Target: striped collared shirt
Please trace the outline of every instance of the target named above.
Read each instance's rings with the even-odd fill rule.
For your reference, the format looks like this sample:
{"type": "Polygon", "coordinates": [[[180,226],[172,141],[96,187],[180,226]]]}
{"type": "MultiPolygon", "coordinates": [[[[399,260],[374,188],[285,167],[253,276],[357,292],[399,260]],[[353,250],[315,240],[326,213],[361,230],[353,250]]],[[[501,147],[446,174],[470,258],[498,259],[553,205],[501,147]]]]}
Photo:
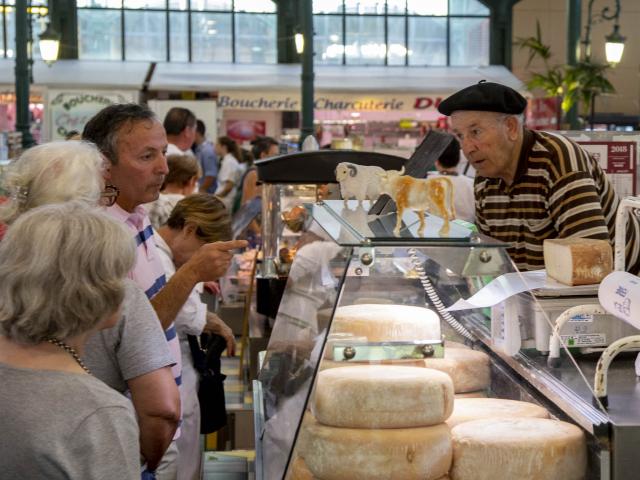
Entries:
{"type": "MultiPolygon", "coordinates": [[[[523,144],[514,181],[509,187],[502,179],[477,177],[474,185],[477,226],[481,232],[494,238],[511,244],[508,253],[520,270],[544,269],[543,240],[549,238],[579,237],[609,240],[612,246],[615,238],[615,220],[619,199],[605,173],[593,158],[577,144],[561,135],[525,129],[523,144]]],[[[635,215],[630,215],[627,221],[626,244],[626,269],[634,274],[640,270],[640,246],[636,240],[640,237],[640,225],[635,215]]]]}

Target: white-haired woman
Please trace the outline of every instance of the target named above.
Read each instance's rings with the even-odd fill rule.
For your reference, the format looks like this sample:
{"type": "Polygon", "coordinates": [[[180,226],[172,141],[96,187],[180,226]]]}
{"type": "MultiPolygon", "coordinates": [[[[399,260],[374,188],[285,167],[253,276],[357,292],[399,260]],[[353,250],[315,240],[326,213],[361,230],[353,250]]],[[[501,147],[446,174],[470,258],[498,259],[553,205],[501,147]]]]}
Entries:
{"type": "MultiPolygon", "coordinates": [[[[121,318],[115,327],[101,330],[89,337],[83,359],[97,378],[119,392],[128,392],[136,411],[140,428],[140,453],[148,471],[155,471],[176,430],[180,416],[180,398],[170,367],[176,363],[168,347],[164,334],[154,310],[141,288],[127,280],[121,318]]],[[[104,185],[103,174],[105,166],[104,159],[96,147],[89,142],[67,141],[43,144],[27,150],[7,168],[2,187],[9,193],[10,200],[0,208],[0,222],[11,224],[24,213],[35,207],[74,200],[90,206],[114,204],[118,189],[104,185]]],[[[95,240],[88,235],[85,240],[89,244],[95,240]]],[[[130,234],[129,241],[135,243],[130,234]]]]}
{"type": "Polygon", "coordinates": [[[113,326],[118,320],[125,290],[124,279],[135,262],[135,246],[122,226],[97,209],[75,202],[45,206],[24,214],[11,226],[0,244],[0,376],[3,385],[0,399],[0,470],[5,478],[45,478],[49,479],[92,478],[136,479],[140,477],[138,426],[129,401],[93,376],[81,359],[86,338],[92,331],[113,326]]]}

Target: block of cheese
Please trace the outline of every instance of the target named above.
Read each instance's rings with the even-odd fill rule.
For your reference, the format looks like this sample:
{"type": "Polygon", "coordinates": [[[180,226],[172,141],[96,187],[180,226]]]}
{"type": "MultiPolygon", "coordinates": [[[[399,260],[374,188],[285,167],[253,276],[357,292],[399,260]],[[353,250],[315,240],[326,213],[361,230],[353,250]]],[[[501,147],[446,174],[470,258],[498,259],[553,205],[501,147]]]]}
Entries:
{"type": "Polygon", "coordinates": [[[611,245],[605,240],[578,238],[567,238],[563,239],[545,239],[543,245],[543,251],[545,267],[548,277],[570,286],[596,284],[601,282],[613,269],[613,257],[611,245]]]}
{"type": "Polygon", "coordinates": [[[455,348],[447,348],[445,345],[445,351],[444,358],[437,358],[425,359],[424,363],[426,367],[442,371],[450,376],[453,382],[455,393],[461,393],[472,392],[486,389],[490,383],[490,378],[489,357],[485,353],[476,350],[455,348]]]}
{"type": "Polygon", "coordinates": [[[365,337],[371,342],[394,341],[441,340],[440,319],[434,311],[424,307],[397,305],[375,304],[361,304],[340,307],[336,309],[330,333],[347,333],[359,337],[365,337]]]}
{"type": "Polygon", "coordinates": [[[337,427],[385,429],[428,426],[444,422],[450,416],[453,406],[453,384],[447,374],[431,369],[389,365],[370,365],[365,367],[361,366],[350,366],[325,370],[318,374],[311,410],[318,422],[322,424],[337,427]]]}
{"type": "Polygon", "coordinates": [[[311,472],[308,468],[303,458],[298,455],[293,461],[289,469],[289,475],[286,476],[287,480],[318,480],[311,472]]]}
{"type": "Polygon", "coordinates": [[[404,480],[435,480],[447,474],[451,464],[452,446],[449,428],[444,424],[428,427],[375,430],[339,428],[322,425],[316,422],[303,426],[299,439],[299,453],[304,459],[310,471],[317,477],[323,480],[387,480],[391,479],[404,480]]]}
{"type": "Polygon", "coordinates": [[[411,367],[424,367],[424,359],[387,359],[381,360],[359,361],[336,361],[328,359],[322,359],[320,366],[320,371],[329,369],[350,366],[384,365],[410,366],[411,367]]]}
{"type": "Polygon", "coordinates": [[[491,398],[461,398],[454,401],[454,409],[452,414],[446,422],[451,428],[459,424],[474,420],[505,417],[514,418],[549,418],[548,411],[544,408],[533,403],[511,400],[491,398]]]}
{"type": "Polygon", "coordinates": [[[460,424],[452,429],[454,456],[452,469],[449,474],[453,480],[548,480],[552,479],[573,480],[583,480],[586,473],[586,444],[584,435],[581,429],[571,424],[554,420],[538,418],[502,418],[477,420],[460,424]]]}
{"type": "Polygon", "coordinates": [[[454,396],[454,408],[455,406],[455,400],[457,399],[470,398],[486,398],[488,393],[484,390],[480,390],[478,391],[463,393],[456,393],[454,396]]]}

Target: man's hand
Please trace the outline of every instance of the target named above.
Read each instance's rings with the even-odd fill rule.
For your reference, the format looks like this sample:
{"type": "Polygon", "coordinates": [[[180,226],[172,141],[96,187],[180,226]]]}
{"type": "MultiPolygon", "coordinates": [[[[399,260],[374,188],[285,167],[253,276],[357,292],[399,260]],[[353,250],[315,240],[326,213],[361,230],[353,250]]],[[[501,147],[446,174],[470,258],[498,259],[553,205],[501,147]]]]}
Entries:
{"type": "Polygon", "coordinates": [[[197,282],[204,282],[216,280],[223,276],[229,267],[232,257],[232,250],[246,247],[249,243],[244,240],[233,240],[235,241],[219,242],[206,244],[199,248],[187,262],[184,266],[192,272],[197,282]]]}
{"type": "Polygon", "coordinates": [[[228,356],[235,356],[235,338],[231,329],[218,315],[208,312],[207,315],[207,322],[203,330],[203,333],[216,334],[221,336],[225,339],[227,346],[227,352],[228,356]]]}

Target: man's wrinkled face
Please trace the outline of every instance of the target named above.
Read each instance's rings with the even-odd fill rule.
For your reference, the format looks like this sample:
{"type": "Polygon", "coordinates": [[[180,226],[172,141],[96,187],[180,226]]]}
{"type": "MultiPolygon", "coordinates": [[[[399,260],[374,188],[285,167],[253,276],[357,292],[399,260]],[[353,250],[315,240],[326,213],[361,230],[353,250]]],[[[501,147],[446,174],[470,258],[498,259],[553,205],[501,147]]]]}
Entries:
{"type": "Polygon", "coordinates": [[[478,176],[493,178],[507,178],[515,172],[513,156],[515,141],[505,120],[505,115],[493,112],[467,111],[455,111],[451,116],[452,131],[459,141],[465,156],[476,171],[478,176]]]}
{"type": "Polygon", "coordinates": [[[139,205],[153,201],[158,198],[161,187],[168,172],[168,167],[166,159],[167,140],[164,128],[158,120],[140,120],[134,123],[128,123],[120,127],[120,132],[118,136],[117,148],[118,162],[114,165],[110,165],[106,177],[109,182],[119,188],[120,192],[117,202],[123,209],[130,212],[139,205]]]}

